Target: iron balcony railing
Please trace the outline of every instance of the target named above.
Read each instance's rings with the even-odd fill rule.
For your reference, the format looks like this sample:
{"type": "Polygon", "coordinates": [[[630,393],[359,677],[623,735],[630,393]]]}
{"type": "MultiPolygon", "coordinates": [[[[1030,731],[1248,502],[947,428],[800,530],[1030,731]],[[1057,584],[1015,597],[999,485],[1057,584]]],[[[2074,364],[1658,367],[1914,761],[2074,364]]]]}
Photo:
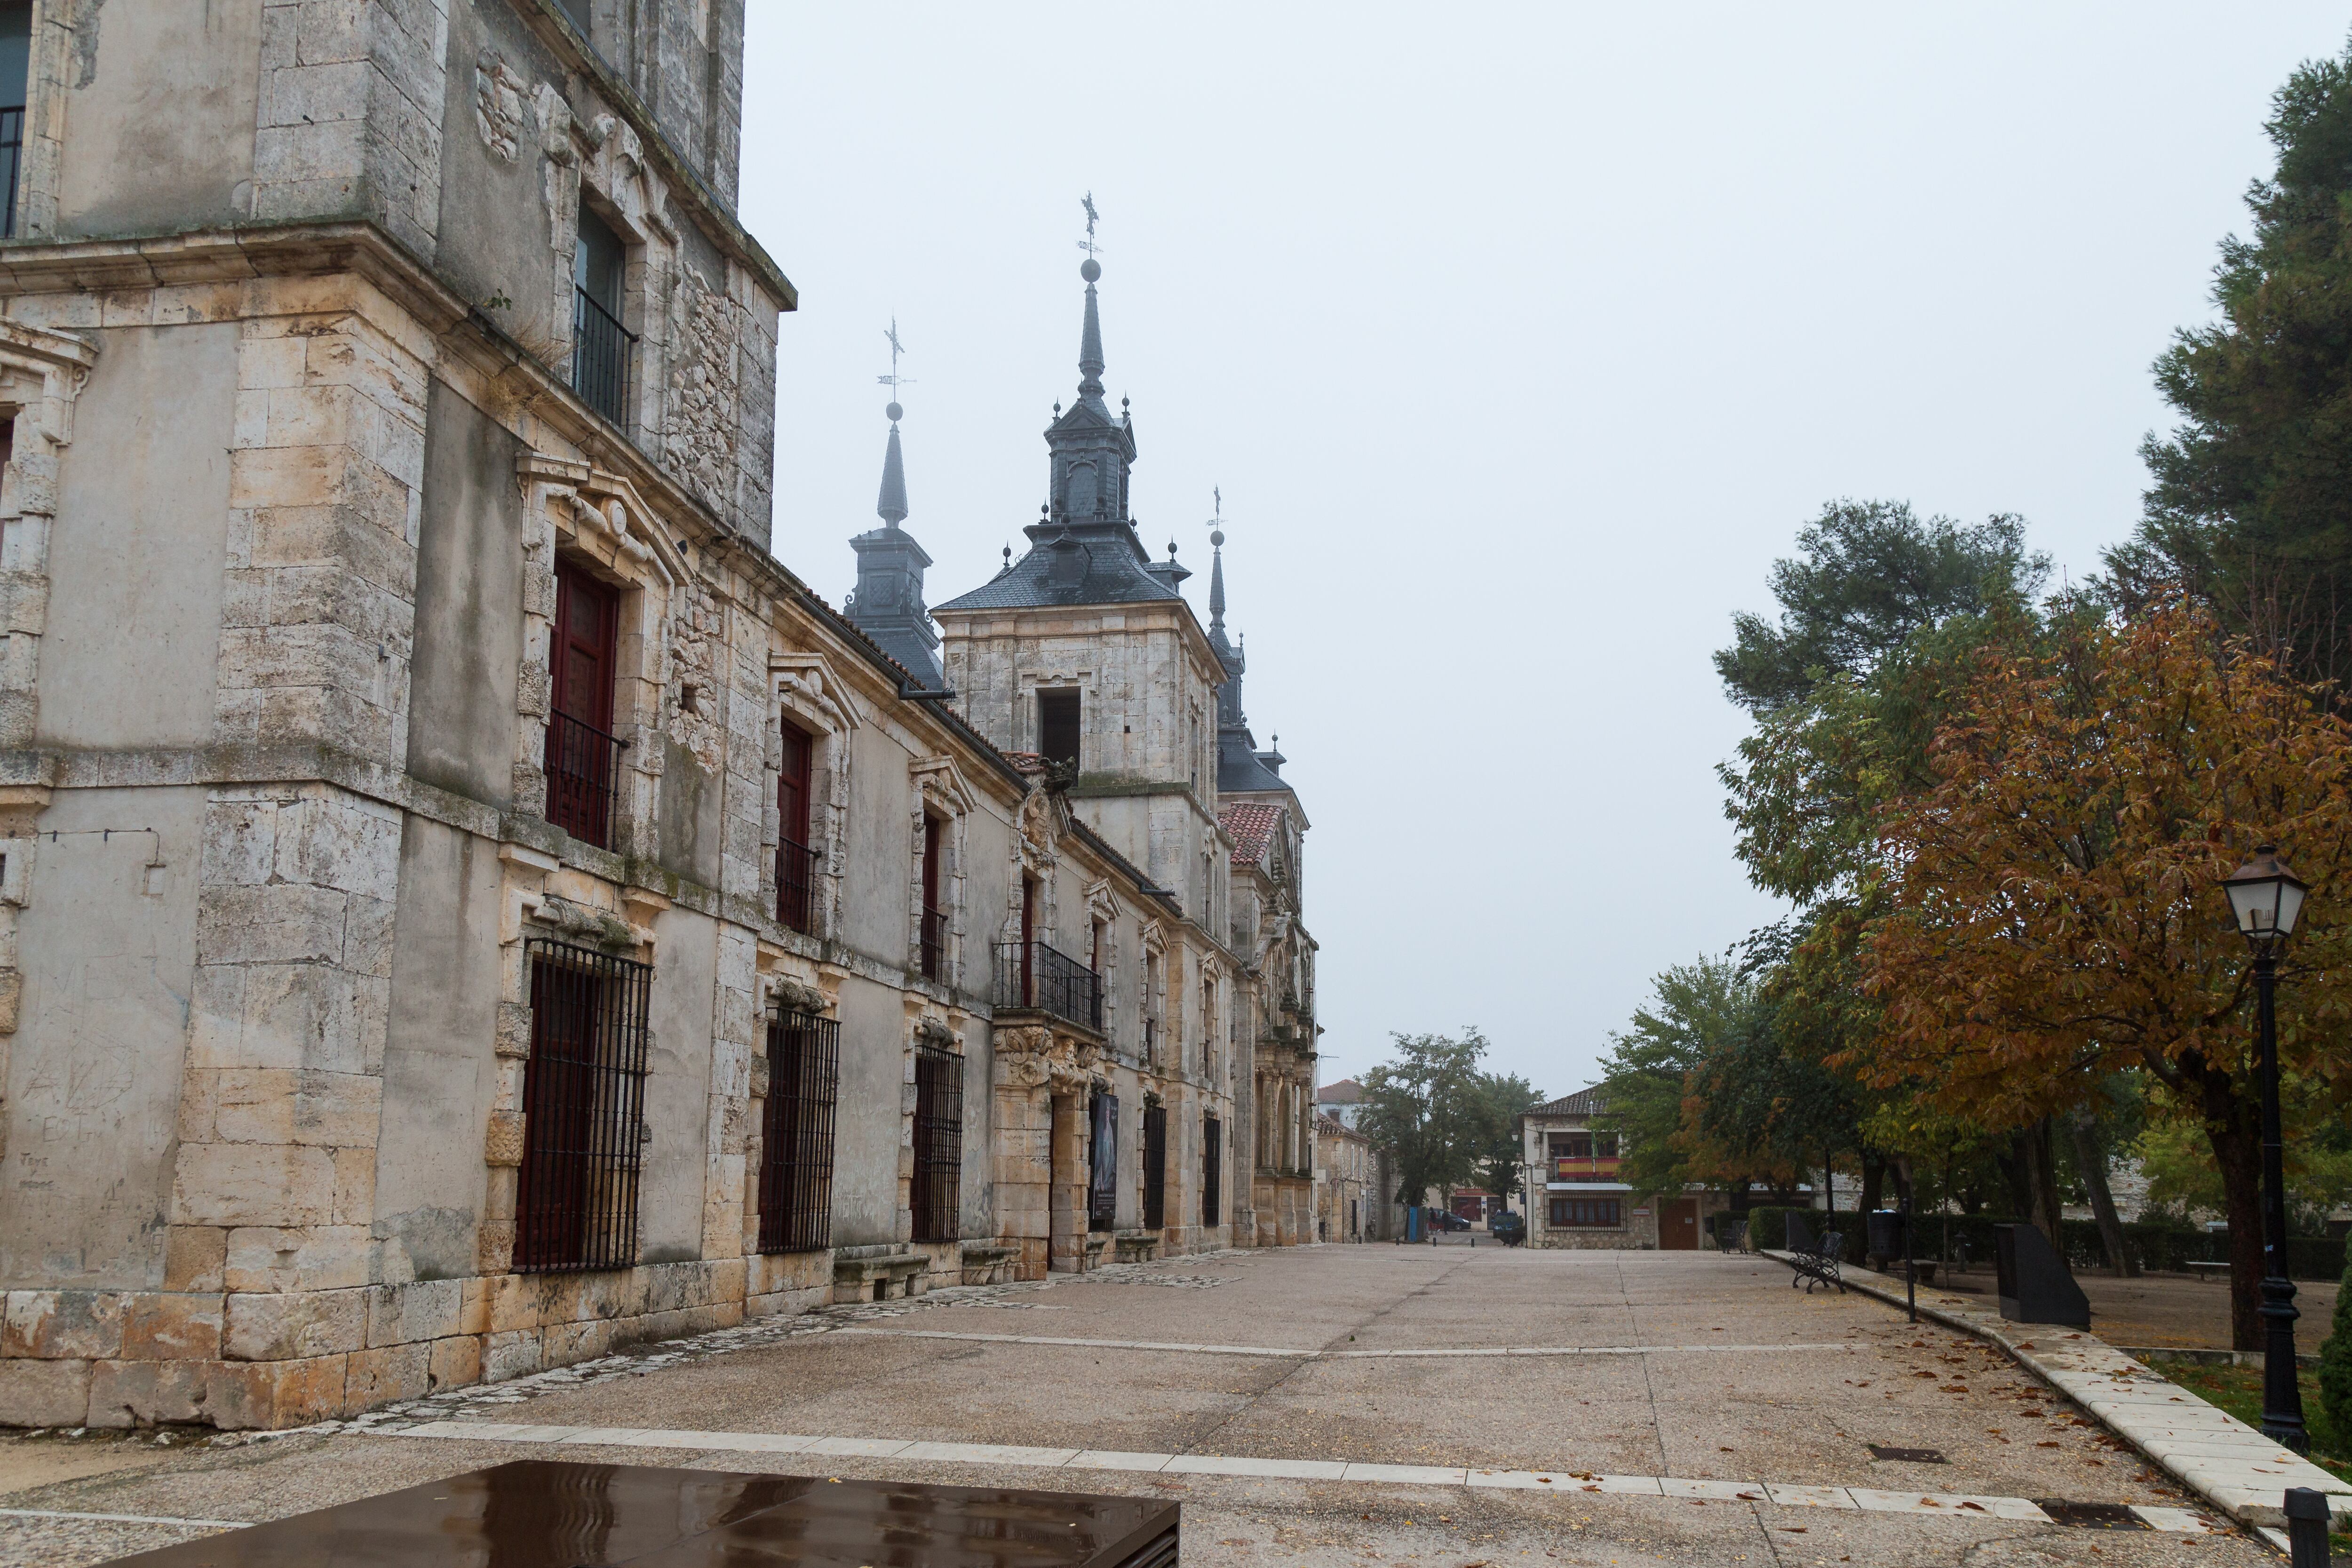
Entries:
{"type": "Polygon", "coordinates": [[[777,912],[780,922],[796,931],[806,933],[812,931],[816,879],[817,851],[785,838],[778,847],[776,864],[777,912]]]}
{"type": "Polygon", "coordinates": [[[578,839],[600,847],[611,847],[611,829],[617,812],[620,754],[628,743],[559,710],[549,715],[544,762],[547,786],[546,819],[578,839]]]}
{"type": "Polygon", "coordinates": [[[926,907],[920,911],[919,956],[922,974],[927,978],[936,980],[943,975],[948,932],[948,917],[944,911],[926,907]]]}
{"type": "Polygon", "coordinates": [[[996,951],[995,1006],[1041,1011],[1098,1032],[1102,1026],[1100,978],[1092,969],[1043,942],[999,943],[996,951]]]}
{"type": "Polygon", "coordinates": [[[572,384],[583,399],[614,424],[626,429],[634,352],[637,340],[607,308],[584,289],[575,286],[575,308],[572,384]]]}

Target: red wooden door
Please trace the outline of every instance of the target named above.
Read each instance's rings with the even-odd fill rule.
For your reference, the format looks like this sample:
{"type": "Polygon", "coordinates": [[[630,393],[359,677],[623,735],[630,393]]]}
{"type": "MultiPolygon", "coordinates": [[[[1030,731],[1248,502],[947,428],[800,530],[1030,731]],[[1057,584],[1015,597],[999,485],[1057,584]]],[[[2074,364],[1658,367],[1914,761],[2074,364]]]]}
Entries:
{"type": "Polygon", "coordinates": [[[616,596],[611,589],[566,563],[557,567],[557,606],[551,655],[551,700],[546,751],[549,820],[583,841],[606,847],[616,777],[616,746],[611,735],[615,673],[616,596]]]}
{"type": "Polygon", "coordinates": [[[615,596],[610,589],[570,564],[558,564],[555,645],[551,660],[555,710],[607,733],[612,726],[614,667],[614,656],[615,596]]]}
{"type": "Polygon", "coordinates": [[[1023,1006],[1034,1005],[1033,960],[1034,954],[1035,906],[1037,885],[1034,879],[1024,877],[1023,880],[1023,895],[1021,910],[1021,944],[1020,962],[1023,1006]]]}
{"type": "Polygon", "coordinates": [[[782,756],[778,784],[780,841],[777,857],[778,919],[791,929],[805,932],[810,930],[814,884],[814,855],[810,847],[811,788],[814,744],[811,736],[787,721],[782,725],[782,756]]]}
{"type": "Polygon", "coordinates": [[[1660,1202],[1657,1206],[1660,1230],[1659,1246],[1664,1250],[1696,1250],[1699,1247],[1698,1204],[1695,1198],[1678,1198],[1660,1202]]]}

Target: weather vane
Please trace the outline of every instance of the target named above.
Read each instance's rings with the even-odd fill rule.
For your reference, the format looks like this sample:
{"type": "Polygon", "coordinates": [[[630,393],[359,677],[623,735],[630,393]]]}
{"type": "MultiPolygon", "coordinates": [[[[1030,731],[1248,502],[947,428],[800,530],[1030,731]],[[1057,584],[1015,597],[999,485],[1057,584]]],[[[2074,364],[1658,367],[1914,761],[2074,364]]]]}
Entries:
{"type": "Polygon", "coordinates": [[[894,315],[886,332],[886,338],[889,344],[891,359],[891,370],[888,374],[877,377],[878,383],[892,387],[892,398],[888,416],[895,420],[900,416],[897,396],[898,388],[906,384],[915,384],[915,378],[902,377],[898,372],[898,360],[905,351],[898,333],[894,315]]]}
{"type": "Polygon", "coordinates": [[[1213,487],[1213,498],[1214,505],[1214,514],[1210,523],[1212,531],[1211,541],[1213,546],[1221,546],[1225,542],[1222,527],[1222,502],[1221,487],[1213,487]]]}
{"type": "Polygon", "coordinates": [[[1099,248],[1095,240],[1095,235],[1098,216],[1089,191],[1082,199],[1082,205],[1087,216],[1087,239],[1078,242],[1078,247],[1087,253],[1090,259],[1098,254],[1099,248]]]}

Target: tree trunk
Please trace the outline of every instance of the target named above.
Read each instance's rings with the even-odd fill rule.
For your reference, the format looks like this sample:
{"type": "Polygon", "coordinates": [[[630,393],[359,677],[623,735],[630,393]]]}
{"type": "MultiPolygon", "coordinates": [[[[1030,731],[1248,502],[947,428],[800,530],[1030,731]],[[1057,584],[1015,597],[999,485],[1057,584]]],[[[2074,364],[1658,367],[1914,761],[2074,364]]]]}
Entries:
{"type": "Polygon", "coordinates": [[[1860,1212],[1866,1214],[1878,1210],[1882,1205],[1882,1193],[1885,1170],[1885,1159],[1865,1150],[1862,1157],[1862,1185],[1860,1196],[1860,1212]]]}
{"type": "Polygon", "coordinates": [[[2018,1129],[2010,1134],[2008,1153],[1996,1152],[1994,1158],[2010,1198],[2010,1214],[2021,1222],[2029,1219],[2033,1206],[2033,1186],[2030,1177],[2030,1162],[2027,1152],[2029,1133],[2027,1129],[2018,1129]]]}
{"type": "Polygon", "coordinates": [[[2110,1271],[2117,1278],[2137,1278],[2139,1268],[2129,1254],[2108,1181],[2106,1153],[2098,1138],[2095,1117],[2087,1110],[2077,1110],[2067,1118],[2074,1147],[2110,1271]]]}
{"type": "Polygon", "coordinates": [[[1736,1215],[1746,1215],[1752,1205],[1752,1198],[1749,1188],[1751,1179],[1742,1176],[1732,1184],[1729,1197],[1729,1211],[1736,1215]]]}
{"type": "Polygon", "coordinates": [[[2029,1219],[2036,1227],[2042,1230],[2063,1261],[2066,1256],[2063,1227],[2063,1213],[2057,1188],[2052,1117],[2044,1116],[2021,1131],[2021,1161],[2029,1183],[2029,1219]]]}
{"type": "Polygon", "coordinates": [[[2263,1270],[2261,1205],[2261,1152],[2258,1118],[2253,1107],[2239,1099],[2231,1075],[2209,1069],[2200,1073],[2205,1130],[2222,1179],[2231,1268],[2231,1311],[2232,1348],[2242,1351],[2264,1348],[2264,1327],[2259,1314],[2261,1280],[2263,1270]]]}

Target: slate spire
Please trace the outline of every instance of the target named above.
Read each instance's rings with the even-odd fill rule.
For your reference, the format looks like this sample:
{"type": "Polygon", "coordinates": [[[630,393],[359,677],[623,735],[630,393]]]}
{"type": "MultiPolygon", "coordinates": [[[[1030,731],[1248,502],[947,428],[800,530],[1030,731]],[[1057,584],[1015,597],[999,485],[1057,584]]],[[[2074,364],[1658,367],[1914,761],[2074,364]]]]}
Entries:
{"type": "Polygon", "coordinates": [[[1086,282],[1085,302],[1079,360],[1082,379],[1078,388],[1081,399],[1101,405],[1104,395],[1104,386],[1100,378],[1106,367],[1103,351],[1096,283],[1101,274],[1100,264],[1090,256],[1081,266],[1081,274],[1086,282]]]}
{"type": "Polygon", "coordinates": [[[887,405],[886,413],[890,422],[877,511],[889,528],[897,529],[903,523],[908,512],[898,421],[903,414],[902,406],[894,401],[887,405]]]}
{"type": "Polygon", "coordinates": [[[845,608],[848,618],[907,671],[912,686],[939,689],[944,686],[936,649],[939,639],[924,602],[924,573],[932,561],[910,534],[901,529],[908,512],[899,423],[905,411],[894,399],[885,410],[889,426],[877,511],[885,526],[854,536],[850,542],[858,560],[857,584],[845,608]]]}

